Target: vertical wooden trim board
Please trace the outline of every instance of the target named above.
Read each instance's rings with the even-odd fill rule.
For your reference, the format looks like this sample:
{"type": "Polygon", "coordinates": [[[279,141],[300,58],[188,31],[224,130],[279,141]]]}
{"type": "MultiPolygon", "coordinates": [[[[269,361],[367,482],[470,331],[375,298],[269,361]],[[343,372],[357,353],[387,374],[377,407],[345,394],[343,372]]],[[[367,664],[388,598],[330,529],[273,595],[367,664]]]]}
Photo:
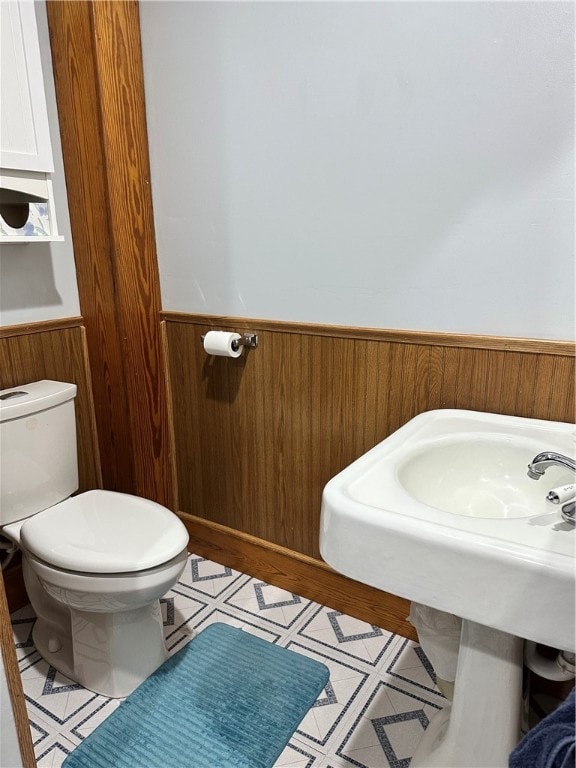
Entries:
{"type": "Polygon", "coordinates": [[[2,662],[4,666],[10,701],[2,701],[2,717],[6,717],[7,707],[12,707],[20,749],[21,763],[22,768],[35,768],[36,764],[32,739],[27,713],[26,704],[12,634],[12,627],[5,594],[3,576],[0,570],[0,639],[2,662]]]}
{"type": "Polygon", "coordinates": [[[153,223],[137,1],[65,2],[52,0],[47,3],[49,25],[81,309],[86,325],[105,487],[150,498],[174,508],[172,456],[167,418],[160,332],[160,292],[153,223]]]}
{"type": "Polygon", "coordinates": [[[46,5],[50,30],[53,63],[73,241],[81,309],[85,324],[93,378],[93,387],[105,488],[129,492],[134,486],[131,458],[133,443],[124,417],[127,411],[118,310],[114,301],[115,281],[112,265],[112,248],[99,114],[98,79],[92,48],[92,27],[88,3],[48,1],[46,5]]]}

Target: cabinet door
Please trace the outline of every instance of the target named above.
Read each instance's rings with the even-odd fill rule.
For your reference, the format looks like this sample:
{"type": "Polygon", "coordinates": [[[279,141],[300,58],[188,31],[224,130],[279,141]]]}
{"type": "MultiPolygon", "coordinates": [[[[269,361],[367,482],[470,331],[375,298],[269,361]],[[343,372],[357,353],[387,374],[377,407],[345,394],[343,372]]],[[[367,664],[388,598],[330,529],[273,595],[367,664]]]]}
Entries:
{"type": "Polygon", "coordinates": [[[33,0],[0,0],[0,97],[0,168],[50,173],[54,170],[53,163],[35,13],[33,0]]]}

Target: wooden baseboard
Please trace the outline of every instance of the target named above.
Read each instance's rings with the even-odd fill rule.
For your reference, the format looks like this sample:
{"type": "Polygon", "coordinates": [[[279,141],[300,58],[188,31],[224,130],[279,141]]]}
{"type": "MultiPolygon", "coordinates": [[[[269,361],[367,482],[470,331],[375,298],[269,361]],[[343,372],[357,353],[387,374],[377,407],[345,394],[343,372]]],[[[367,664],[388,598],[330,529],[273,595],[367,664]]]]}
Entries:
{"type": "Polygon", "coordinates": [[[261,579],[267,582],[412,640],[418,640],[414,627],[406,619],[409,612],[409,601],[367,586],[338,574],[323,562],[231,528],[185,513],[178,514],[190,534],[189,550],[196,554],[261,579]]]}

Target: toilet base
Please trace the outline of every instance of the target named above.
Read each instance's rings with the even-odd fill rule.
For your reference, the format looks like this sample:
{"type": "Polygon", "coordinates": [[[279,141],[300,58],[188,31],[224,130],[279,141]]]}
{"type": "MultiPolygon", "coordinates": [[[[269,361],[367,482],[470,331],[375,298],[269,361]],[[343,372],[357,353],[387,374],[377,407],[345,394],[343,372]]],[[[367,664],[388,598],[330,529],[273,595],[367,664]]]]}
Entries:
{"type": "Polygon", "coordinates": [[[69,632],[62,631],[61,627],[41,617],[37,619],[33,632],[33,640],[40,655],[60,672],[91,691],[112,698],[125,698],[168,658],[164,640],[163,625],[159,600],[143,607],[119,613],[91,613],[71,608],[69,612],[69,632]]]}
{"type": "Polygon", "coordinates": [[[413,768],[507,768],[509,754],[519,741],[522,698],[523,639],[468,621],[463,622],[453,702],[435,716],[426,730],[409,765],[413,768]]]}
{"type": "Polygon", "coordinates": [[[89,574],[61,571],[27,554],[23,556],[23,576],[29,599],[37,617],[33,632],[33,637],[37,650],[54,668],[91,691],[112,698],[125,698],[168,658],[164,638],[163,623],[159,599],[174,585],[186,564],[187,553],[184,549],[179,555],[161,566],[140,572],[124,574],[89,574]]]}

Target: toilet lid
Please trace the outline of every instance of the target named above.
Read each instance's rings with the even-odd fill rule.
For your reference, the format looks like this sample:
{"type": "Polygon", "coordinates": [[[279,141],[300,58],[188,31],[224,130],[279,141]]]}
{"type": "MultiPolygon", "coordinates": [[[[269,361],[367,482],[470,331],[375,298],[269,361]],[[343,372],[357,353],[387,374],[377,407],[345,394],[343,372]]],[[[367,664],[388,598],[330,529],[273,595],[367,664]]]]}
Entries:
{"type": "Polygon", "coordinates": [[[135,572],[161,565],[179,554],[187,545],[189,537],[185,527],[175,514],[155,502],[130,495],[108,491],[94,490],[70,498],[27,519],[22,526],[21,539],[24,549],[47,563],[66,570],[95,573],[122,573],[135,572]]]}

